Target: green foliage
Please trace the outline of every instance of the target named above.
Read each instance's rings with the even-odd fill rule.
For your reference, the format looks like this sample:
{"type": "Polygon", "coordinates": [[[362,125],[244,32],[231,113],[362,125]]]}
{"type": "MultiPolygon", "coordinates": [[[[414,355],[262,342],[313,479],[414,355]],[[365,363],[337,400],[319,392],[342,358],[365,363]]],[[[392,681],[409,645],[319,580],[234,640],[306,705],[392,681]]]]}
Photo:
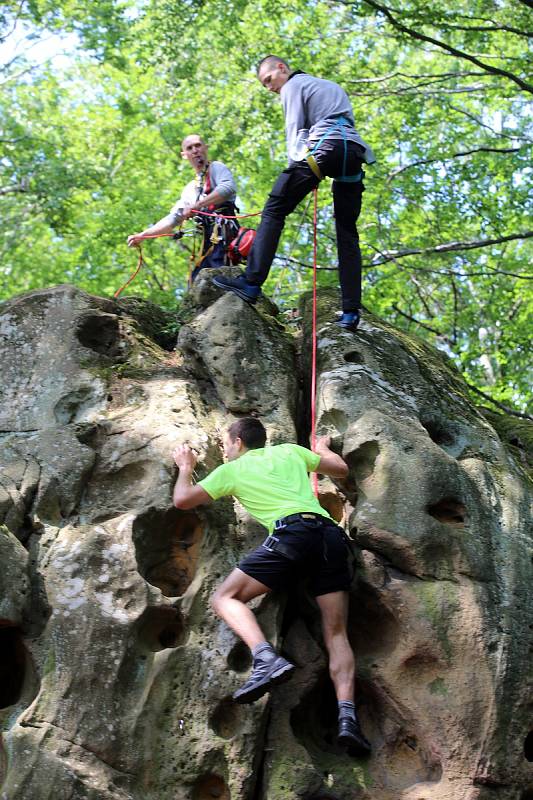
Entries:
{"type": "MultiPolygon", "coordinates": [[[[532,375],[528,375],[531,316],[530,231],[531,202],[528,192],[531,158],[526,99],[528,94],[527,35],[533,18],[526,4],[509,0],[460,0],[455,4],[409,0],[390,7],[377,0],[296,2],[204,0],[200,1],[92,2],[85,17],[78,3],[38,1],[22,5],[23,16],[42,29],[73,31],[80,37],[80,52],[61,73],[46,66],[24,73],[24,60],[4,68],[0,103],[0,203],[4,225],[0,248],[1,296],[69,280],[95,293],[112,294],[135,268],[136,254],[125,247],[126,236],[167,214],[191,172],[180,156],[180,140],[189,132],[200,132],[208,139],[211,157],[223,159],[238,176],[241,211],[259,210],[285,160],[282,112],[277,98],[262,89],[254,74],[257,61],[270,51],[282,55],[293,67],[339,81],[352,97],[358,130],[374,146],[379,162],[366,170],[364,205],[359,227],[365,266],[364,304],[393,323],[422,335],[451,355],[471,383],[505,404],[524,408],[532,375]]],[[[296,295],[311,284],[312,209],[304,203],[289,220],[266,289],[280,305],[296,305],[296,295]]],[[[170,308],[185,292],[189,253],[185,246],[163,239],[144,245],[147,265],[131,289],[170,308]]],[[[335,241],[330,191],[325,183],[319,191],[319,285],[337,286],[335,241]]],[[[1,13],[0,26],[8,33],[19,4],[14,2],[1,13]]]]}

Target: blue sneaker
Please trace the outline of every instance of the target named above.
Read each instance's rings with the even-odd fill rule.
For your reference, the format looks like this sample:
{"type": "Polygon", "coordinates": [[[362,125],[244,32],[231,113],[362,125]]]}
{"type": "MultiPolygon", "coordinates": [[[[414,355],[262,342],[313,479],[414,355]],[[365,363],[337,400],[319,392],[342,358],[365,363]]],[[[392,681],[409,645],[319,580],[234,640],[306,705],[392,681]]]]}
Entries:
{"type": "Polygon", "coordinates": [[[351,331],[355,331],[359,325],[360,319],[360,312],[357,310],[353,311],[343,312],[340,318],[336,322],[336,324],[343,328],[351,331]]]}
{"type": "Polygon", "coordinates": [[[245,301],[251,304],[255,304],[257,300],[261,295],[261,287],[248,283],[243,275],[240,275],[235,278],[223,276],[217,276],[212,278],[212,283],[225,291],[231,291],[245,301]]]}

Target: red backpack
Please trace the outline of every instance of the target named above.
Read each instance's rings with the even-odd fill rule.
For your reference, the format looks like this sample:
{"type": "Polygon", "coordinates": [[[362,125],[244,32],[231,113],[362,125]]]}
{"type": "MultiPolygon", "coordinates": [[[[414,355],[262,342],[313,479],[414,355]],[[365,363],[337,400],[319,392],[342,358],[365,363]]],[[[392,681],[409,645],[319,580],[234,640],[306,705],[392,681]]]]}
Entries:
{"type": "Polygon", "coordinates": [[[256,229],[240,227],[236,238],[231,241],[228,247],[228,254],[231,263],[235,265],[246,259],[249,253],[256,235],[256,229]]]}

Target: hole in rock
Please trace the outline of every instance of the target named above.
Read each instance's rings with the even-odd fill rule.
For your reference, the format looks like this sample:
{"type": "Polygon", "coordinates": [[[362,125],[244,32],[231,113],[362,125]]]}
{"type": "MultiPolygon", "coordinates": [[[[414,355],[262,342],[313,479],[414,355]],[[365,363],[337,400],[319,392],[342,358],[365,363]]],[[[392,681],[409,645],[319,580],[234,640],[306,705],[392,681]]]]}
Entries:
{"type": "Polygon", "coordinates": [[[320,420],[321,427],[328,429],[334,428],[341,434],[346,432],[348,425],[348,420],[346,415],[343,411],[336,409],[331,409],[326,411],[321,415],[320,420]]]}
{"type": "Polygon", "coordinates": [[[185,636],[185,625],[181,613],[177,608],[161,607],[147,608],[140,618],[138,625],[138,639],[142,646],[153,652],[159,651],[164,649],[177,647],[183,643],[185,636]]]}
{"type": "Polygon", "coordinates": [[[0,626],[0,651],[2,655],[0,662],[0,708],[5,708],[17,703],[21,696],[26,674],[26,650],[19,630],[10,626],[0,626]]]}
{"type": "Polygon", "coordinates": [[[192,796],[193,800],[211,800],[216,797],[219,800],[230,800],[230,792],[223,778],[214,774],[209,774],[198,779],[193,788],[192,796]]]}
{"type": "Polygon", "coordinates": [[[295,736],[306,749],[339,754],[345,751],[336,742],[338,730],[338,706],[333,686],[328,674],[324,672],[310,691],[302,697],[301,702],[291,711],[290,723],[295,736]]]}
{"type": "Polygon", "coordinates": [[[440,666],[440,661],[439,657],[428,649],[422,647],[405,658],[403,662],[403,667],[409,671],[423,674],[428,671],[432,671],[436,667],[440,666]]]}
{"type": "Polygon", "coordinates": [[[349,467],[350,471],[350,478],[355,478],[356,481],[361,481],[369,477],[374,472],[375,463],[380,451],[378,442],[373,440],[366,442],[345,457],[345,460],[349,467]]]}
{"type": "Polygon", "coordinates": [[[237,642],[232,648],[227,657],[227,663],[230,669],[239,673],[247,671],[250,669],[252,662],[252,657],[250,649],[242,642],[237,642]]]}
{"type": "Polygon", "coordinates": [[[441,420],[434,417],[421,417],[420,420],[421,425],[425,428],[432,441],[438,445],[444,448],[451,446],[455,443],[455,435],[451,432],[446,423],[441,420]]]}
{"type": "Polygon", "coordinates": [[[351,363],[358,363],[363,364],[365,363],[364,356],[360,352],[356,351],[350,351],[344,354],[344,361],[351,363]]]}
{"type": "Polygon", "coordinates": [[[61,425],[67,425],[78,420],[83,417],[86,412],[95,408],[98,403],[91,386],[84,386],[69,392],[60,398],[54,407],[54,415],[57,422],[61,425]]]}
{"type": "Polygon", "coordinates": [[[101,314],[92,314],[86,316],[81,319],[76,332],[77,338],[83,346],[96,352],[113,358],[121,353],[120,344],[120,331],[118,319],[115,315],[101,314]]]}
{"type": "Polygon", "coordinates": [[[232,700],[230,696],[222,700],[216,707],[210,716],[209,723],[211,728],[217,736],[226,739],[230,739],[239,733],[241,729],[243,721],[243,708],[232,700]]]}
{"type": "Polygon", "coordinates": [[[193,580],[203,536],[203,528],[199,518],[194,512],[173,509],[167,510],[151,509],[136,518],[133,524],[133,538],[139,572],[149,583],[160,588],[164,595],[171,597],[182,595],[193,580]]]}
{"type": "Polygon", "coordinates": [[[349,637],[355,652],[361,654],[375,654],[393,651],[397,643],[399,635],[399,628],[398,623],[392,612],[385,606],[378,593],[365,583],[357,582],[355,592],[350,595],[349,607],[348,628],[349,637]]]}
{"type": "Polygon", "coordinates": [[[520,800],[533,800],[533,789],[531,790],[527,790],[522,794],[520,796],[520,800]]]}
{"type": "Polygon", "coordinates": [[[336,522],[340,522],[343,518],[344,514],[344,504],[341,497],[334,492],[319,492],[319,496],[318,499],[320,504],[336,522]]]}
{"type": "Polygon", "coordinates": [[[524,755],[527,761],[533,762],[533,730],[527,734],[524,743],[524,755]]]}
{"type": "MultiPolygon", "coordinates": [[[[314,793],[310,795],[306,795],[303,800],[339,800],[339,796],[329,793],[325,795],[321,790],[319,794],[314,793]]],[[[325,775],[326,777],[328,773],[326,771],[325,775]]]]}
{"type": "Polygon", "coordinates": [[[446,497],[433,504],[428,506],[427,513],[436,519],[441,523],[458,527],[463,527],[466,523],[466,508],[464,504],[456,498],[450,497],[446,497]]]}

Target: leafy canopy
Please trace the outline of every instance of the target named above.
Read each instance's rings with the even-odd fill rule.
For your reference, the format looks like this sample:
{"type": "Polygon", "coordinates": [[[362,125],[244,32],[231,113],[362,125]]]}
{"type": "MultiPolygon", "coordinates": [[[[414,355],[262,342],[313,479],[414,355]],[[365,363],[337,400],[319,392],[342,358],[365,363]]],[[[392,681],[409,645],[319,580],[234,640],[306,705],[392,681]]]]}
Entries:
{"type": "MultiPolygon", "coordinates": [[[[295,2],[206,0],[127,2],[99,0],[82,9],[79,3],[38,1],[4,3],[0,23],[6,43],[23,32],[32,37],[67,31],[80,43],[61,70],[49,61],[37,67],[28,54],[7,59],[0,69],[0,204],[3,220],[0,267],[2,297],[67,280],[95,293],[112,294],[135,267],[135,254],[125,247],[125,238],[166,214],[192,173],[180,156],[180,140],[190,131],[206,136],[212,158],[222,159],[237,175],[241,211],[259,210],[285,160],[282,112],[277,98],[262,89],[255,76],[255,63],[268,52],[278,53],[294,67],[338,81],[352,97],[358,130],[375,149],[379,162],[366,170],[364,205],[359,227],[364,260],[364,305],[400,326],[417,332],[450,354],[471,384],[504,404],[524,409],[531,380],[529,350],[531,318],[531,133],[528,112],[532,14],[528,3],[517,0],[461,0],[454,2],[410,0],[390,6],[377,0],[295,2]]],[[[311,280],[311,210],[305,202],[289,220],[266,289],[283,307],[291,307],[311,280]]],[[[172,308],[184,293],[192,239],[177,244],[164,239],[145,244],[147,266],[130,290],[172,308]]],[[[330,191],[326,182],[319,191],[319,284],[337,285],[335,240],[330,191]]]]}

